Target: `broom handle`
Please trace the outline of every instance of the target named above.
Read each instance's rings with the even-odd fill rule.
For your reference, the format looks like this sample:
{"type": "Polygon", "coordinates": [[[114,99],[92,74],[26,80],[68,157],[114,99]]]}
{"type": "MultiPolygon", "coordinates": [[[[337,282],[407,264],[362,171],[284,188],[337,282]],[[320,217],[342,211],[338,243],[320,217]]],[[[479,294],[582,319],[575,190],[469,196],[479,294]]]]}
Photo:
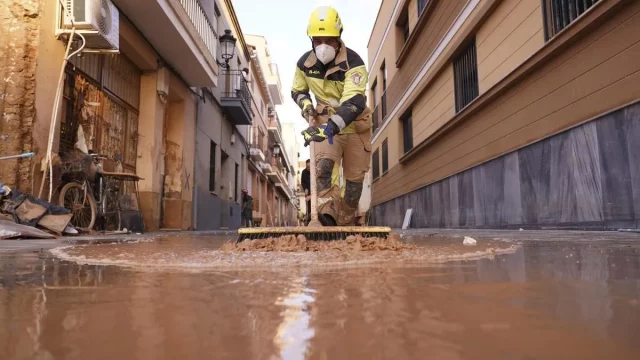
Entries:
{"type": "MultiPolygon", "coordinates": [[[[315,145],[315,141],[311,141],[310,148],[310,184],[311,206],[311,221],[318,221],[317,202],[317,195],[316,172],[315,145]]],[[[310,117],[310,125],[315,127],[315,117],[310,117]]]]}

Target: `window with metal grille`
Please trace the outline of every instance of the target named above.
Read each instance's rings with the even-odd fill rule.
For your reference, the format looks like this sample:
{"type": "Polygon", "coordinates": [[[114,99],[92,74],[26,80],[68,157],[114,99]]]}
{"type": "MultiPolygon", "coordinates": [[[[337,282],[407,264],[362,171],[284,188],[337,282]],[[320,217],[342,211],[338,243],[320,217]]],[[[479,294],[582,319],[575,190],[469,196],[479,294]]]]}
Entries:
{"type": "Polygon", "coordinates": [[[216,182],[215,183],[216,167],[216,145],[212,140],[210,143],[210,152],[209,185],[209,191],[211,192],[215,192],[216,190],[216,186],[215,188],[216,182]]]}
{"type": "Polygon", "coordinates": [[[545,19],[545,38],[548,40],[553,37],[585,12],[600,0],[543,0],[543,7],[545,19]]]}
{"type": "Polygon", "coordinates": [[[418,9],[418,16],[420,16],[426,7],[426,6],[430,0],[419,0],[417,1],[418,9]]]}
{"type": "Polygon", "coordinates": [[[410,27],[408,17],[407,17],[404,22],[402,26],[403,30],[403,38],[405,42],[409,39],[410,33],[410,27]]]}
{"type": "Polygon", "coordinates": [[[410,33],[410,26],[409,21],[408,10],[406,7],[400,14],[397,23],[396,21],[397,32],[399,36],[397,38],[398,44],[397,48],[402,49],[404,44],[406,43],[409,37],[410,33]]]}
{"type": "Polygon", "coordinates": [[[373,125],[373,132],[375,132],[379,127],[379,121],[378,110],[379,112],[378,106],[376,106],[373,111],[372,117],[373,125]]]}
{"type": "Polygon", "coordinates": [[[373,152],[372,157],[372,176],[374,180],[377,179],[380,175],[380,166],[379,149],[377,149],[373,152]]]}
{"type": "Polygon", "coordinates": [[[379,126],[378,104],[377,80],[376,79],[371,87],[371,93],[373,112],[372,116],[373,126],[373,131],[375,132],[379,126]]]}
{"type": "Polygon", "coordinates": [[[382,174],[385,174],[388,170],[388,139],[385,139],[382,143],[382,174]]]}
{"type": "Polygon", "coordinates": [[[464,51],[454,61],[454,75],[456,112],[460,111],[475,99],[479,94],[478,74],[477,63],[477,58],[475,38],[474,38],[464,51]]]}
{"type": "Polygon", "coordinates": [[[412,121],[412,113],[410,108],[400,119],[402,123],[403,135],[403,148],[405,154],[413,148],[413,144],[412,121]]]}
{"type": "Polygon", "coordinates": [[[381,119],[383,123],[386,118],[387,112],[386,96],[387,82],[387,77],[386,62],[384,59],[380,69],[380,70],[382,74],[382,93],[380,107],[381,105],[381,119]]]}

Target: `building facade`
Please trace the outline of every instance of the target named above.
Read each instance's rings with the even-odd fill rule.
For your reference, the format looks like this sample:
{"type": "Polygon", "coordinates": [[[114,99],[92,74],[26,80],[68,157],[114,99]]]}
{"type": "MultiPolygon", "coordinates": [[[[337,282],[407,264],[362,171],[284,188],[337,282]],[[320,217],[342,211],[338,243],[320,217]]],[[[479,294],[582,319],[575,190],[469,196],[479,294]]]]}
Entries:
{"type": "Polygon", "coordinates": [[[249,129],[256,119],[256,109],[254,103],[257,99],[251,80],[254,74],[251,68],[251,60],[249,50],[231,1],[200,0],[199,3],[211,21],[219,38],[228,31],[236,40],[234,51],[228,62],[220,60],[220,74],[216,85],[200,89],[202,100],[198,107],[198,121],[196,143],[196,191],[194,199],[197,211],[195,228],[199,230],[236,229],[241,226],[242,195],[241,190],[245,187],[248,171],[248,143],[249,129]]]}
{"type": "Polygon", "coordinates": [[[254,221],[264,226],[280,226],[293,225],[295,221],[296,206],[295,196],[291,188],[293,168],[289,152],[289,145],[284,137],[283,129],[277,110],[277,105],[282,105],[283,97],[280,78],[277,65],[272,62],[266,38],[262,36],[246,34],[246,37],[250,51],[255,74],[256,98],[259,94],[257,119],[250,130],[250,171],[251,185],[249,190],[254,200],[254,221]]]}
{"type": "MultiPolygon", "coordinates": [[[[0,155],[34,152],[33,158],[3,161],[0,167],[0,181],[16,189],[49,199],[49,179],[52,184],[51,202],[58,203],[57,187],[65,154],[96,152],[105,158],[102,162],[105,171],[137,174],[142,178],[139,182],[140,195],[133,204],[141,210],[147,230],[170,229],[232,229],[241,226],[241,189],[251,184],[249,157],[253,124],[261,112],[266,129],[271,122],[267,115],[269,104],[264,99],[261,71],[253,59],[230,0],[137,1],[117,0],[98,2],[105,8],[96,13],[108,20],[98,31],[87,31],[79,17],[57,0],[9,0],[0,10],[0,76],[7,80],[0,84],[0,155]],[[84,38],[83,51],[64,64],[66,47],[72,27],[76,27],[70,52],[78,51],[83,44],[79,32],[84,38]],[[42,165],[50,147],[54,175],[50,179],[42,165]],[[60,105],[55,106],[60,71],[63,70],[60,105]],[[76,22],[65,24],[65,12],[76,16],[76,22]],[[225,36],[231,36],[236,43],[224,42],[225,36]]],[[[132,194],[132,187],[122,190],[132,194]]]]}
{"type": "Polygon", "coordinates": [[[640,2],[624,0],[575,1],[561,0],[383,0],[369,43],[370,105],[375,108],[372,162],[372,223],[401,227],[406,209],[413,209],[412,227],[523,228],[557,227],[562,228],[638,228],[640,218],[640,172],[637,139],[640,135],[640,88],[636,85],[639,78],[640,2]]]}

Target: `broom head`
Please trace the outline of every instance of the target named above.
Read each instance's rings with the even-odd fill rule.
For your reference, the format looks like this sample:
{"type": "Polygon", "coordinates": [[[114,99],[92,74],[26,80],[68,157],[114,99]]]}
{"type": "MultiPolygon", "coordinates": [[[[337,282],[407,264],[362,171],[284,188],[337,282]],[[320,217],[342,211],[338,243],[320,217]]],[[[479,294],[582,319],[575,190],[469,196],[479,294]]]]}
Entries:
{"type": "Polygon", "coordinates": [[[245,240],[254,240],[272,238],[288,235],[292,235],[296,236],[301,235],[305,236],[307,240],[318,240],[323,241],[343,240],[352,235],[360,235],[364,237],[368,237],[387,238],[391,232],[391,228],[387,227],[339,226],[320,227],[302,226],[296,227],[275,227],[253,228],[242,228],[238,229],[238,238],[237,242],[241,242],[245,240]]]}

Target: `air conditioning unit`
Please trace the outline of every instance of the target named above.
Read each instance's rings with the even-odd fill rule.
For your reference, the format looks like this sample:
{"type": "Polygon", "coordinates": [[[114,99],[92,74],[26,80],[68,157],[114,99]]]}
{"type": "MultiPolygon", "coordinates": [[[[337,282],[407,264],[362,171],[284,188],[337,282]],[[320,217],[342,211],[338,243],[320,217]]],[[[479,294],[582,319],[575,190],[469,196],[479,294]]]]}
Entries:
{"type": "Polygon", "coordinates": [[[75,27],[77,33],[81,33],[85,38],[87,42],[85,48],[88,50],[119,50],[119,12],[116,6],[109,0],[63,0],[64,6],[62,20],[62,27],[67,30],[75,27]]]}

